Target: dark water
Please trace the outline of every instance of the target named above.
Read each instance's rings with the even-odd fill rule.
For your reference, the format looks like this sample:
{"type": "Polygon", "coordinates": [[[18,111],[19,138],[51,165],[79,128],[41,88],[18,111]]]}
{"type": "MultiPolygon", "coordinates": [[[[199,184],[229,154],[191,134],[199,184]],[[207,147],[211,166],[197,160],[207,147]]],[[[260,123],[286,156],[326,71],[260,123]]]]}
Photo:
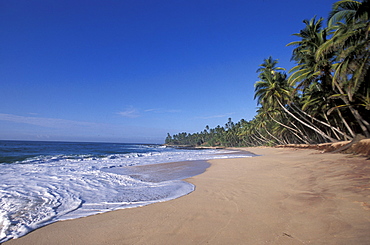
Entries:
{"type": "Polygon", "coordinates": [[[11,163],[20,162],[37,157],[42,156],[46,157],[49,156],[64,156],[64,158],[72,158],[70,159],[85,157],[105,157],[116,154],[141,153],[154,152],[160,150],[160,145],[133,144],[117,143],[101,143],[67,142],[56,142],[34,141],[0,141],[0,163],[11,163]]]}

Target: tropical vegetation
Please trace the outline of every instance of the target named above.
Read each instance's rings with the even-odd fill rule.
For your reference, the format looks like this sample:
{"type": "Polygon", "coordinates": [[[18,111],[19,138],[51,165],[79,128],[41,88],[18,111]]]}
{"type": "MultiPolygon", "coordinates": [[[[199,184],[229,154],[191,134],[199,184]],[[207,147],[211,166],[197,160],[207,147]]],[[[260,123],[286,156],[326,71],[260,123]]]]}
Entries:
{"type": "Polygon", "coordinates": [[[278,66],[278,61],[271,57],[266,58],[257,70],[258,80],[255,84],[255,98],[259,107],[256,116],[250,121],[242,120],[236,123],[229,119],[225,126],[213,128],[206,127],[203,131],[191,134],[187,133],[180,133],[172,136],[168,133],[165,144],[175,145],[208,146],[249,146],[287,144],[313,144],[346,140],[352,140],[358,133],[370,139],[370,7],[370,0],[359,1],[349,0],[334,2],[325,27],[324,19],[314,17],[309,20],[304,20],[304,28],[294,35],[298,40],[286,45],[294,47],[291,59],[296,65],[287,72],[284,68],[278,66]]]}

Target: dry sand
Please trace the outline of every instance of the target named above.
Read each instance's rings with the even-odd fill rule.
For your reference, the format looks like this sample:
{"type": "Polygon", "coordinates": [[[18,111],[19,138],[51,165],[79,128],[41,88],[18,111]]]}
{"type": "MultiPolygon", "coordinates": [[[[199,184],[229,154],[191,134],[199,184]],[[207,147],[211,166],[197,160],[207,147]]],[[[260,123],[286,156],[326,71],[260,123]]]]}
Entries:
{"type": "Polygon", "coordinates": [[[121,210],[68,221],[58,222],[36,230],[23,237],[6,242],[5,245],[18,244],[175,244],[345,244],[370,244],[370,161],[364,158],[341,154],[321,154],[317,151],[308,149],[264,148],[249,148],[245,149],[262,156],[248,158],[211,160],[211,167],[204,173],[187,180],[196,185],[196,190],[189,195],[167,202],[154,204],[139,208],[121,210]]]}

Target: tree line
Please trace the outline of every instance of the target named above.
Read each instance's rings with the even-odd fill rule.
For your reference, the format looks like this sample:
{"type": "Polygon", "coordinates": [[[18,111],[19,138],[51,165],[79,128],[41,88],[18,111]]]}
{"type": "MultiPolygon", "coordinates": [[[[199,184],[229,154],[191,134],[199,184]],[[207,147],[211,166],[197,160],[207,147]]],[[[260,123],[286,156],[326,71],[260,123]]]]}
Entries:
{"type": "Polygon", "coordinates": [[[251,121],[241,120],[235,123],[229,118],[225,126],[213,128],[206,127],[203,131],[191,134],[187,133],[180,133],[172,136],[168,133],[165,143],[170,145],[213,146],[249,146],[304,143],[313,144],[346,140],[352,140],[358,133],[370,139],[370,37],[370,0],[359,1],[343,0],[334,3],[325,27],[323,18],[304,20],[304,28],[294,35],[298,40],[286,45],[294,47],[291,60],[295,62],[295,66],[286,73],[285,69],[278,66],[278,61],[270,56],[264,60],[257,70],[259,80],[255,84],[255,97],[258,105],[257,114],[251,121]]]}

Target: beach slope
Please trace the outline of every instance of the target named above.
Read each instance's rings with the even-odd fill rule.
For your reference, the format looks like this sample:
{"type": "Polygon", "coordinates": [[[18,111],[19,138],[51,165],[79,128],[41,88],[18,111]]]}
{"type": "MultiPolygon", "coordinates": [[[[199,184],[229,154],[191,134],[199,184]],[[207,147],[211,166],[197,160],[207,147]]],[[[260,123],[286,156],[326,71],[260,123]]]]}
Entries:
{"type": "Polygon", "coordinates": [[[34,231],[23,237],[5,242],[6,245],[19,244],[224,244],[370,244],[370,161],[364,158],[351,155],[326,153],[322,154],[318,151],[309,149],[273,148],[244,148],[260,156],[246,158],[210,160],[211,166],[205,173],[186,180],[196,185],[196,190],[188,195],[163,203],[158,203],[143,207],[116,211],[68,221],[57,222],[34,231]]]}

